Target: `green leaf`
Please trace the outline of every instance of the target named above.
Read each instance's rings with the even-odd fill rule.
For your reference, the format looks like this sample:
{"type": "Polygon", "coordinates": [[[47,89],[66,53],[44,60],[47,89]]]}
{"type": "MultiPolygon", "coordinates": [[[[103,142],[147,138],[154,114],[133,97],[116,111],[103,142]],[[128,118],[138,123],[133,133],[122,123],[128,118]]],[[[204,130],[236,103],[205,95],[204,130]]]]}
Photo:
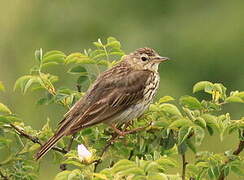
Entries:
{"type": "Polygon", "coordinates": [[[237,96],[231,96],[227,98],[226,98],[225,102],[232,103],[232,102],[235,103],[244,103],[244,100],[241,98],[237,96]]]}
{"type": "Polygon", "coordinates": [[[64,171],[63,171],[57,174],[55,178],[53,179],[56,180],[68,180],[68,177],[71,172],[71,171],[66,170],[64,171]]]}
{"type": "Polygon", "coordinates": [[[187,145],[185,141],[184,142],[178,145],[177,148],[178,149],[178,153],[182,155],[185,154],[186,150],[187,152],[187,145]]]}
{"type": "Polygon", "coordinates": [[[192,127],[186,126],[182,126],[179,131],[178,138],[178,144],[181,144],[184,140],[185,142],[185,140],[189,135],[192,129],[192,127]]]}
{"type": "Polygon", "coordinates": [[[192,110],[201,109],[203,108],[201,104],[195,97],[189,96],[182,96],[179,101],[181,102],[179,103],[187,108],[191,109],[192,110]]]}
{"type": "Polygon", "coordinates": [[[165,96],[161,98],[160,98],[158,102],[161,104],[162,103],[164,103],[175,100],[173,97],[169,96],[165,96]]]}
{"type": "Polygon", "coordinates": [[[14,86],[14,90],[17,90],[15,89],[20,88],[22,91],[22,93],[26,84],[32,77],[31,75],[26,75],[24,76],[23,76],[17,79],[14,86]]]}
{"type": "Polygon", "coordinates": [[[195,93],[199,91],[205,90],[205,91],[211,88],[208,87],[213,87],[213,83],[212,83],[208,81],[201,81],[197,83],[193,86],[193,93],[195,93]]]}
{"type": "Polygon", "coordinates": [[[104,45],[99,42],[93,42],[93,43],[96,47],[100,48],[104,47],[102,46],[104,45]]]}
{"type": "Polygon", "coordinates": [[[162,138],[160,142],[160,146],[161,144],[162,146],[165,150],[169,150],[169,149],[173,148],[176,142],[176,140],[175,140],[173,131],[171,130],[166,138],[162,138]]]}
{"type": "Polygon", "coordinates": [[[161,110],[170,115],[172,115],[181,116],[182,118],[182,115],[176,106],[171,104],[165,103],[163,104],[161,104],[160,107],[161,110]]]}
{"type": "Polygon", "coordinates": [[[239,92],[234,95],[237,96],[243,99],[244,101],[244,91],[240,92],[239,92]]]}
{"type": "Polygon", "coordinates": [[[1,115],[0,116],[0,123],[10,123],[19,121],[21,120],[12,115],[8,116],[4,115],[5,116],[1,115]]]}
{"type": "Polygon", "coordinates": [[[232,166],[231,169],[233,172],[239,176],[244,176],[244,172],[243,167],[241,170],[241,168],[236,166],[232,166]]]}
{"type": "Polygon", "coordinates": [[[201,117],[197,117],[194,122],[196,124],[203,128],[206,128],[206,124],[207,125],[205,120],[201,117]]]}
{"type": "Polygon", "coordinates": [[[43,64],[53,62],[60,63],[64,63],[66,56],[63,52],[54,50],[55,51],[50,51],[44,54],[44,55],[42,60],[43,64]]]}
{"type": "Polygon", "coordinates": [[[166,167],[164,166],[171,167],[172,168],[177,166],[177,164],[173,159],[166,157],[162,157],[159,159],[155,161],[161,166],[166,167]]]}
{"type": "Polygon", "coordinates": [[[87,71],[84,67],[80,66],[74,66],[76,67],[71,67],[73,68],[69,69],[68,73],[73,74],[78,74],[84,76],[88,75],[87,71]]]}
{"type": "Polygon", "coordinates": [[[88,77],[86,76],[80,76],[77,80],[77,84],[82,84],[88,80],[88,77]]]}
{"type": "Polygon", "coordinates": [[[1,103],[0,104],[0,112],[11,114],[11,112],[9,108],[5,105],[1,103]]]}
{"type": "Polygon", "coordinates": [[[201,116],[206,122],[207,126],[211,127],[213,129],[218,130],[219,125],[218,127],[217,117],[209,114],[204,114],[201,116]]]}
{"type": "Polygon", "coordinates": [[[2,82],[0,80],[0,91],[5,91],[5,88],[2,82]]]}
{"type": "Polygon", "coordinates": [[[66,57],[65,62],[68,64],[72,63],[81,64],[96,64],[96,61],[92,59],[90,59],[87,55],[80,53],[74,53],[70,54],[70,55],[66,57]]]}
{"type": "Polygon", "coordinates": [[[174,121],[170,124],[169,129],[178,128],[184,126],[189,126],[193,125],[191,121],[190,120],[186,118],[181,118],[183,119],[179,119],[174,121]]]}
{"type": "Polygon", "coordinates": [[[9,139],[8,139],[5,137],[0,137],[0,149],[9,144],[13,141],[9,139]]]}
{"type": "Polygon", "coordinates": [[[204,138],[205,134],[205,133],[204,129],[198,126],[195,126],[194,129],[195,142],[196,146],[200,146],[204,138]]]}
{"type": "Polygon", "coordinates": [[[195,153],[197,153],[196,147],[195,146],[192,142],[191,139],[187,138],[189,139],[186,139],[186,143],[189,148],[195,153]]]}

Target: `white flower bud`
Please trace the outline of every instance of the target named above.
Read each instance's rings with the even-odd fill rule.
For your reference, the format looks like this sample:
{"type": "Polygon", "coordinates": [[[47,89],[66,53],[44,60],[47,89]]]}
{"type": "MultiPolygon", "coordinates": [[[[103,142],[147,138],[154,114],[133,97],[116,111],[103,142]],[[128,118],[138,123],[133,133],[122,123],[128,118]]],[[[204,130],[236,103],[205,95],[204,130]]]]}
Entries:
{"type": "Polygon", "coordinates": [[[77,149],[78,153],[78,155],[81,161],[89,162],[91,160],[92,154],[83,144],[79,144],[81,145],[78,145],[77,149]]]}

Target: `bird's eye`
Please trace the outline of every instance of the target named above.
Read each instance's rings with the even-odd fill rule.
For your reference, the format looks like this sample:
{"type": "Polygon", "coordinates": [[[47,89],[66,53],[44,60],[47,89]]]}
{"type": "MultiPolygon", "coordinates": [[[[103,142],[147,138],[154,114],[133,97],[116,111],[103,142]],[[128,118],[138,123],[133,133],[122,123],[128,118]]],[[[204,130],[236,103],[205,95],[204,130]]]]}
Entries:
{"type": "Polygon", "coordinates": [[[143,61],[147,61],[148,59],[148,57],[142,56],[141,59],[143,61]]]}

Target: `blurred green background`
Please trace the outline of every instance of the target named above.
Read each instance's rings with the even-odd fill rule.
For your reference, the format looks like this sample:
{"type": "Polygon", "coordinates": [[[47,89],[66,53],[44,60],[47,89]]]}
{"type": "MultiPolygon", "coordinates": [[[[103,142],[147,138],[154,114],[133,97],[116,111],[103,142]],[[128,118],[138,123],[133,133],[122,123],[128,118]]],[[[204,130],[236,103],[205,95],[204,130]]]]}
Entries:
{"type": "MultiPolygon", "coordinates": [[[[128,53],[140,47],[151,47],[157,50],[161,55],[169,57],[173,60],[160,66],[161,82],[159,96],[168,95],[178,98],[180,95],[191,94],[192,90],[192,85],[198,81],[206,80],[223,83],[228,89],[237,90],[244,90],[244,0],[204,0],[156,0],[152,1],[144,0],[137,1],[125,0],[54,0],[50,1],[38,0],[14,0],[8,1],[0,0],[0,80],[6,85],[6,92],[0,94],[0,101],[6,104],[28,124],[38,129],[46,122],[48,116],[51,120],[54,128],[65,112],[60,106],[35,106],[35,100],[41,95],[35,92],[30,92],[23,96],[20,92],[13,92],[12,88],[16,79],[21,76],[29,73],[29,69],[34,65],[34,51],[42,47],[44,51],[53,50],[60,50],[66,53],[76,52],[91,47],[91,43],[99,38],[103,40],[112,35],[121,41],[123,50],[128,53]]],[[[214,137],[208,137],[208,148],[212,151],[219,152],[232,148],[235,144],[230,136],[225,142],[217,144],[214,137]]],[[[41,178],[46,179],[51,178],[58,170],[58,166],[51,163],[50,156],[46,157],[41,166],[41,178]]],[[[233,118],[239,118],[243,113],[243,105],[228,105],[225,110],[233,113],[233,118]]],[[[72,85],[68,78],[64,78],[58,83],[72,85]]],[[[56,68],[57,75],[63,70],[56,68]]],[[[207,150],[206,145],[202,149],[207,150]]]]}

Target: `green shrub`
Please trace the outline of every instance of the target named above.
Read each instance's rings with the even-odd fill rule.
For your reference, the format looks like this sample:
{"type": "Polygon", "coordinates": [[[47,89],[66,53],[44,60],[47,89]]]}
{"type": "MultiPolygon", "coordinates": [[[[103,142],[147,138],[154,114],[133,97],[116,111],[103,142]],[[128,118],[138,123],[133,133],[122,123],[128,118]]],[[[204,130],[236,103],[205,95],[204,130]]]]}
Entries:
{"type": "MultiPolygon", "coordinates": [[[[56,175],[56,179],[89,179],[100,180],[125,179],[138,180],[149,179],[153,180],[162,179],[174,180],[181,179],[223,179],[231,173],[236,174],[240,179],[244,174],[244,167],[243,158],[240,154],[244,147],[244,117],[237,119],[232,119],[230,113],[224,113],[222,109],[225,104],[234,103],[244,103],[244,91],[233,91],[229,93],[223,84],[201,81],[193,85],[193,94],[202,91],[212,96],[208,99],[200,100],[193,96],[185,95],[176,100],[170,96],[164,96],[150,106],[149,110],[141,117],[135,120],[127,127],[121,126],[130,129],[150,125],[144,130],[137,133],[128,135],[122,138],[114,137],[108,127],[104,125],[100,125],[85,129],[78,133],[74,140],[74,145],[68,153],[66,144],[69,144],[69,138],[64,138],[52,150],[54,161],[60,162],[62,171],[56,175]],[[239,145],[226,152],[217,153],[206,151],[202,152],[198,150],[206,134],[218,136],[221,142],[226,135],[239,132],[239,145]],[[76,148],[77,144],[85,144],[93,155],[83,161],[78,155],[76,148]],[[196,157],[192,163],[187,161],[187,151],[195,153],[196,157]],[[173,171],[179,169],[174,173],[168,173],[173,171]],[[110,141],[112,136],[114,141],[110,141]]],[[[114,65],[124,55],[119,41],[109,36],[105,45],[99,40],[93,43],[95,48],[67,55],[63,52],[54,50],[44,53],[42,49],[35,51],[36,66],[31,69],[30,73],[17,79],[14,89],[18,89],[24,94],[31,90],[38,90],[43,92],[43,97],[37,100],[37,105],[44,105],[57,104],[68,109],[81,97],[100,72],[114,65]],[[45,70],[49,66],[64,66],[70,69],[66,73],[76,76],[76,90],[70,87],[60,88],[55,85],[58,77],[45,70]]],[[[6,106],[0,102],[0,149],[6,151],[7,156],[4,161],[0,162],[0,176],[4,179],[37,179],[38,163],[33,159],[33,155],[40,146],[44,142],[55,132],[49,125],[49,121],[38,131],[27,125],[6,106]]],[[[0,81],[0,91],[5,90],[3,85],[0,81]]]]}

